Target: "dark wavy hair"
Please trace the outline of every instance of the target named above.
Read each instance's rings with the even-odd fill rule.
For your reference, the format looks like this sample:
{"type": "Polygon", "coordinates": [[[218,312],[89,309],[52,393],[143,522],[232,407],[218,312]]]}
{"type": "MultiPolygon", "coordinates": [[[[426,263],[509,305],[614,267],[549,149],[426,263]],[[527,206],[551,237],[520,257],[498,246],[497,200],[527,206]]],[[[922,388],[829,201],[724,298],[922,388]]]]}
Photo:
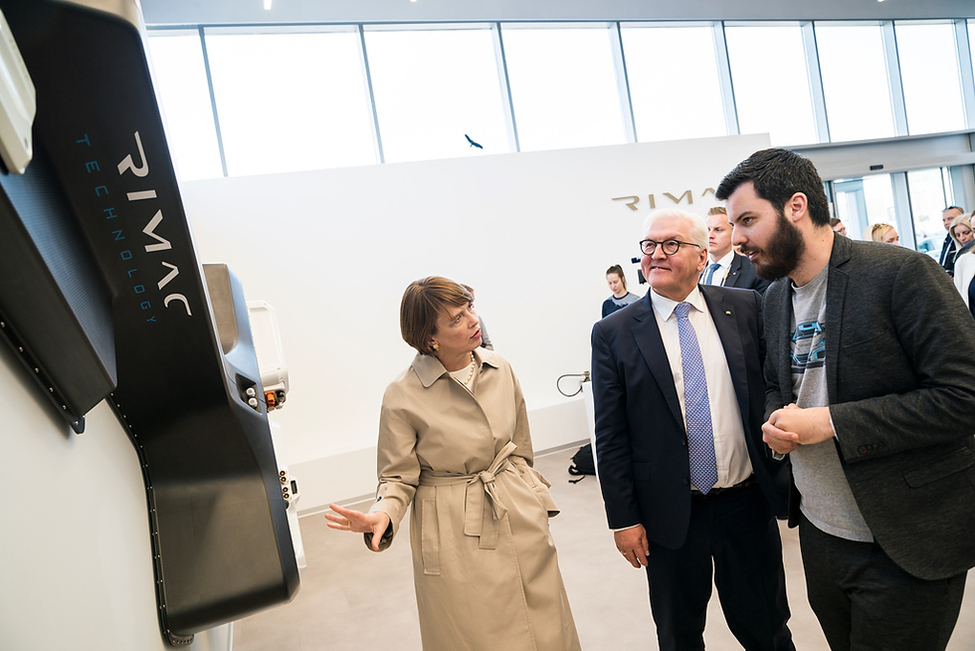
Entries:
{"type": "Polygon", "coordinates": [[[811,161],[789,150],[770,148],[756,152],[741,162],[723,178],[715,193],[717,199],[726,200],[738,187],[747,182],[752,182],[756,193],[759,197],[768,201],[780,212],[793,195],[800,192],[806,195],[809,213],[814,225],[829,226],[830,220],[829,206],[822,180],[811,161]]]}

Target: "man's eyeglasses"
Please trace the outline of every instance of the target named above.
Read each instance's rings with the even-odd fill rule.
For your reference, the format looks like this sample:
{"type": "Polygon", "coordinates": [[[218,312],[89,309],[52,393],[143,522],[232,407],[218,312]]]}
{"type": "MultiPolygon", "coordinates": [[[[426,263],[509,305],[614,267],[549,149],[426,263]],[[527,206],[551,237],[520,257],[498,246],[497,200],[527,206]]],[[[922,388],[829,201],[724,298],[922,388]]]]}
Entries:
{"type": "Polygon", "coordinates": [[[699,248],[703,248],[696,244],[670,239],[662,242],[658,242],[648,239],[640,241],[640,247],[643,254],[648,256],[654,253],[659,243],[665,255],[670,256],[676,254],[679,250],[681,245],[692,246],[699,248]]]}

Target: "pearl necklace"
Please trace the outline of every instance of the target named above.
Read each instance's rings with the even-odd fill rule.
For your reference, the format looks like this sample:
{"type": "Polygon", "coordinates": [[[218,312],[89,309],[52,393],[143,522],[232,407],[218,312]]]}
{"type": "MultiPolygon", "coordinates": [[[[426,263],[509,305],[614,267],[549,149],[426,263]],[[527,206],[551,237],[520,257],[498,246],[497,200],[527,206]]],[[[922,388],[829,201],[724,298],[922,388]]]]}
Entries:
{"type": "Polygon", "coordinates": [[[473,351],[469,354],[471,354],[471,365],[470,372],[464,384],[467,386],[469,386],[476,370],[476,359],[474,355],[473,351]]]}

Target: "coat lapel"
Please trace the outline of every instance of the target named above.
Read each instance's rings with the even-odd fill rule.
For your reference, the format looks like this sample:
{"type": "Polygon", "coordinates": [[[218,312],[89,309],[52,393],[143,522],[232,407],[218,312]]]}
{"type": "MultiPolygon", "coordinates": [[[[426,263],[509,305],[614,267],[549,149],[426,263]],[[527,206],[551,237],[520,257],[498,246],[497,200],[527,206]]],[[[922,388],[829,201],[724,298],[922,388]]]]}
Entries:
{"type": "Polygon", "coordinates": [[[650,370],[652,376],[660,388],[675,420],[683,426],[684,422],[669,360],[666,353],[653,310],[651,303],[651,293],[649,290],[646,296],[640,301],[639,309],[634,309],[633,324],[633,335],[639,349],[650,370]]]}
{"type": "Polygon", "coordinates": [[[742,342],[733,305],[725,300],[721,293],[708,286],[701,286],[701,290],[722,344],[738,402],[742,415],[747,419],[749,401],[746,365],[742,342]]]}
{"type": "Polygon", "coordinates": [[[843,267],[850,258],[852,251],[852,247],[848,239],[835,237],[828,270],[827,284],[825,337],[826,341],[826,363],[827,391],[831,404],[836,397],[839,356],[840,329],[843,321],[842,317],[849,278],[843,267]]]}
{"type": "Polygon", "coordinates": [[[771,285],[764,301],[765,321],[765,336],[768,354],[766,358],[766,365],[775,364],[775,375],[778,379],[780,395],[785,405],[795,401],[792,391],[792,375],[791,334],[788,329],[792,319],[791,280],[784,278],[776,281],[771,285]]]}
{"type": "Polygon", "coordinates": [[[724,286],[729,287],[737,287],[737,278],[741,271],[742,261],[742,256],[735,254],[729,267],[729,271],[724,282],[724,286]]]}

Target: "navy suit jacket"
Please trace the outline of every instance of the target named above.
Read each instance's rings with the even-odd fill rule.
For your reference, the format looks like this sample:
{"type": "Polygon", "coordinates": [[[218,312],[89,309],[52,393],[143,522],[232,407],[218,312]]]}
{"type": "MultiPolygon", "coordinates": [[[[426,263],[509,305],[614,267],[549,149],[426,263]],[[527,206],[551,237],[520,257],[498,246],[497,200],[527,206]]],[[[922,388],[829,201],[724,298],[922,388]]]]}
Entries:
{"type": "Polygon", "coordinates": [[[749,259],[741,254],[735,253],[727,275],[723,284],[726,287],[734,287],[746,289],[753,289],[763,294],[771,282],[758,277],[753,265],[749,259]]]}
{"type": "MultiPolygon", "coordinates": [[[[975,566],[975,440],[971,421],[975,408],[975,324],[944,270],[929,256],[886,244],[835,237],[828,270],[825,333],[828,402],[836,436],[833,440],[858,507],[880,546],[902,569],[925,580],[944,579],[975,566]]],[[[790,281],[786,277],[773,283],[766,294],[764,319],[768,345],[767,365],[768,413],[793,402],[790,337],[792,307],[790,281]]],[[[796,492],[790,510],[790,525],[798,520],[796,492]]]]}
{"type": "MultiPolygon", "coordinates": [[[[642,524],[650,540],[667,548],[679,548],[686,538],[691,507],[687,437],[673,376],[651,303],[651,291],[644,298],[595,323],[592,334],[592,376],[595,410],[596,450],[599,478],[611,530],[642,524]]],[[[711,286],[700,287],[721,341],[736,392],[749,454],[757,479],[777,516],[785,516],[789,474],[787,462],[774,462],[761,436],[765,397],[762,369],[764,353],[760,294],[753,291],[711,286]]]]}

